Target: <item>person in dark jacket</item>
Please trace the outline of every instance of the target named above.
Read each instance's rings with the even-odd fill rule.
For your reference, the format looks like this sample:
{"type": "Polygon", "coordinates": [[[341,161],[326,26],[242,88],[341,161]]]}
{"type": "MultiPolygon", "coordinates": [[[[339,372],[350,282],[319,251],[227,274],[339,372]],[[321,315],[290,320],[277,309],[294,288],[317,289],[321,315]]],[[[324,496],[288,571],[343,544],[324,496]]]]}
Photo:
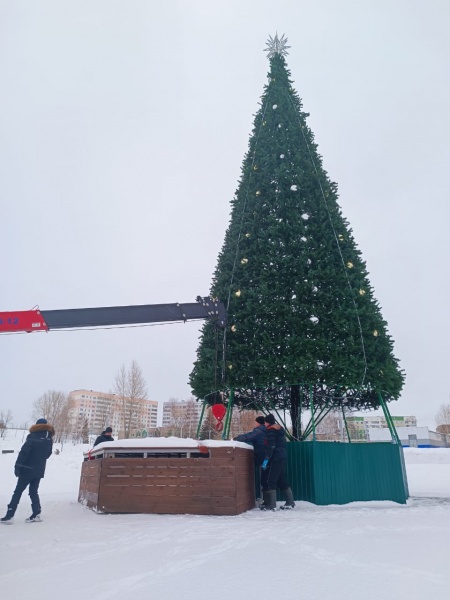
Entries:
{"type": "Polygon", "coordinates": [[[12,524],[14,516],[24,490],[29,486],[29,494],[31,501],[32,515],[25,521],[29,523],[42,521],[40,516],[41,508],[38,492],[39,485],[41,480],[44,476],[47,459],[52,455],[53,437],[55,432],[53,426],[49,424],[46,419],[38,419],[35,425],[30,427],[30,432],[18,455],[15,465],[15,474],[18,480],[6,514],[0,521],[5,524],[12,524]]]}
{"type": "Polygon", "coordinates": [[[266,429],[264,423],[264,416],[258,416],[255,420],[255,428],[250,432],[238,435],[234,439],[238,441],[247,443],[253,446],[254,450],[255,478],[255,485],[257,501],[261,501],[261,465],[265,456],[265,445],[266,429]]]}
{"type": "Polygon", "coordinates": [[[247,443],[253,446],[254,450],[254,461],[256,466],[260,467],[265,457],[265,447],[266,429],[263,416],[258,416],[255,420],[255,428],[250,432],[238,435],[234,439],[234,440],[247,443]]]}
{"type": "Polygon", "coordinates": [[[115,440],[112,436],[112,429],[111,427],[107,427],[96,439],[94,443],[94,447],[99,444],[103,442],[110,442],[115,440]]]}
{"type": "Polygon", "coordinates": [[[286,499],[285,505],[280,508],[284,510],[294,508],[295,505],[292,491],[285,475],[287,458],[285,431],[276,421],[272,414],[268,414],[265,418],[266,435],[265,442],[266,446],[265,451],[265,456],[262,466],[263,472],[262,479],[263,497],[264,501],[261,510],[276,510],[276,493],[277,487],[281,489],[286,499]]]}

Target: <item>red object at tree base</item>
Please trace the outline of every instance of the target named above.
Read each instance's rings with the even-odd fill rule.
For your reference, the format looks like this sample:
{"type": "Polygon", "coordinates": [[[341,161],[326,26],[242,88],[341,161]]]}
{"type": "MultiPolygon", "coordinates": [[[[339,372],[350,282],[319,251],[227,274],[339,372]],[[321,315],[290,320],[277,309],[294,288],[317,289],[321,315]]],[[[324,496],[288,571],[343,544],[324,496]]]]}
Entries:
{"type": "Polygon", "coordinates": [[[217,420],[217,424],[215,425],[215,429],[218,433],[219,432],[223,430],[224,425],[222,421],[226,413],[226,408],[224,404],[218,403],[220,404],[216,404],[212,405],[211,410],[213,415],[216,419],[217,420]]]}
{"type": "Polygon", "coordinates": [[[219,421],[221,421],[224,417],[226,413],[226,407],[222,404],[214,404],[211,409],[213,416],[219,421]]]}

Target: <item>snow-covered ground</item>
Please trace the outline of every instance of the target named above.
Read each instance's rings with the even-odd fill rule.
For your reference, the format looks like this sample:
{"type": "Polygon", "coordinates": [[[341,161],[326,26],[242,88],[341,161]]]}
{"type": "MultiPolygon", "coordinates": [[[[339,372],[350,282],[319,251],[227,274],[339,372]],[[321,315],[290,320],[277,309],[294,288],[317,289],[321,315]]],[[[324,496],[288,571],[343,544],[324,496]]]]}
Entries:
{"type": "MultiPolygon", "coordinates": [[[[30,510],[29,497],[24,495],[12,526],[0,526],[0,592],[2,600],[36,600],[59,597],[69,600],[125,600],[139,598],[194,600],[201,598],[249,600],[290,599],[329,600],[413,600],[448,597],[450,586],[448,552],[450,536],[450,449],[409,449],[405,451],[411,498],[405,507],[389,502],[352,503],[348,505],[320,507],[300,501],[294,511],[270,513],[254,510],[235,517],[152,515],[98,515],[76,503],[83,447],[66,444],[61,454],[50,457],[41,489],[44,523],[24,524],[30,510]]],[[[16,453],[0,455],[0,510],[5,511],[16,481],[12,469],[23,438],[22,432],[9,431],[7,440],[0,442],[0,449],[14,449],[16,453]]]]}

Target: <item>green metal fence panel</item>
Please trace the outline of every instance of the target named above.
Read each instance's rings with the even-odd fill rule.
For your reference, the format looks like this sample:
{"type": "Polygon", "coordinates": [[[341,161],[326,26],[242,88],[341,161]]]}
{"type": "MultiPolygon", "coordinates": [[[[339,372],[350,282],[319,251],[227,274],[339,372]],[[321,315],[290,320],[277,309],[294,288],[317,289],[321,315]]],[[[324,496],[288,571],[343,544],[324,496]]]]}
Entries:
{"type": "Polygon", "coordinates": [[[287,473],[295,499],[308,501],[318,505],[341,504],[356,501],[389,500],[405,504],[408,497],[408,488],[402,447],[392,443],[351,444],[335,442],[311,442],[288,442],[287,447],[288,452],[287,473]]]}

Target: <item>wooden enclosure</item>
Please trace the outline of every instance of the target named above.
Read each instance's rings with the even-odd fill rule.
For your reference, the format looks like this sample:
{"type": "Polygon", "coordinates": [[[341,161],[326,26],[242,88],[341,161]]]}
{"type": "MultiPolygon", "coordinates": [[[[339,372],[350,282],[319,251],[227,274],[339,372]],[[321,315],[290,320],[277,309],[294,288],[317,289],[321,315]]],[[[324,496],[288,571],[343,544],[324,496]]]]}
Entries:
{"type": "MultiPolygon", "coordinates": [[[[214,446],[177,447],[120,447],[120,441],[102,444],[101,449],[94,451],[83,461],[78,501],[99,512],[114,513],[204,514],[209,515],[236,515],[255,507],[254,466],[252,449],[228,442],[215,442],[214,446]]],[[[152,440],[148,439],[140,442],[149,444],[152,440]]]]}

